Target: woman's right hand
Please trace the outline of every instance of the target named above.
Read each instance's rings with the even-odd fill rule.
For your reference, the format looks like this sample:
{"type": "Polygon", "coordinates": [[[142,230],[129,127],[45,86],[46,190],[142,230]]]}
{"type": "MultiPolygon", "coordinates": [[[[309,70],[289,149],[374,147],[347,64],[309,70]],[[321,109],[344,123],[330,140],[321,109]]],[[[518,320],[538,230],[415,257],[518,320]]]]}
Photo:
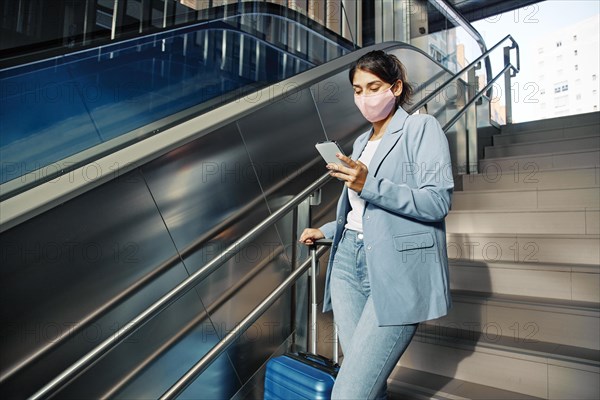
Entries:
{"type": "Polygon", "coordinates": [[[323,233],[318,229],[314,228],[306,228],[302,233],[299,239],[299,242],[303,243],[306,245],[312,245],[316,240],[321,239],[325,237],[323,233]]]}

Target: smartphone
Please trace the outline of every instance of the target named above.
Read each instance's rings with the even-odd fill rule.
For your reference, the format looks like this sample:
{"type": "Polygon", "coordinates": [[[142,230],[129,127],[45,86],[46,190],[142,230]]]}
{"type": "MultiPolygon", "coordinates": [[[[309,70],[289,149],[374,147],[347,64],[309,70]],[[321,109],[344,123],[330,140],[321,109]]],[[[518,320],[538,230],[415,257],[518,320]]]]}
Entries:
{"type": "Polygon", "coordinates": [[[337,142],[333,141],[323,141],[325,142],[320,142],[315,145],[316,149],[327,163],[332,163],[340,165],[346,166],[348,165],[336,157],[337,153],[345,154],[337,142]]]}

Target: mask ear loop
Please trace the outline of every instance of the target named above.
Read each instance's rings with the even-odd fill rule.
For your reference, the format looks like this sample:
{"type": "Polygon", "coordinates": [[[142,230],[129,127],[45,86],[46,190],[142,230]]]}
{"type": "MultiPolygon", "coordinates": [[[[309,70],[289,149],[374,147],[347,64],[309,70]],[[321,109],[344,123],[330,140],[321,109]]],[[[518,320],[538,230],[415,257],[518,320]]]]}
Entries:
{"type": "Polygon", "coordinates": [[[400,107],[399,100],[398,100],[400,97],[402,93],[402,91],[401,90],[400,95],[396,96],[394,92],[393,88],[396,84],[400,82],[403,87],[403,83],[402,80],[398,79],[391,85],[389,90],[393,91],[392,92],[392,93],[396,99],[395,107],[397,108],[400,107]]]}

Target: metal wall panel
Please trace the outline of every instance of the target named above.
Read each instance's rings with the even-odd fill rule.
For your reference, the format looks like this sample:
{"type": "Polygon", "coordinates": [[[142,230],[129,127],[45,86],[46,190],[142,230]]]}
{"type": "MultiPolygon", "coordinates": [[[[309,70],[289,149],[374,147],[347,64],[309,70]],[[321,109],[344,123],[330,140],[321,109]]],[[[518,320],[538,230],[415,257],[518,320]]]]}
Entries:
{"type": "Polygon", "coordinates": [[[262,198],[260,187],[242,140],[234,124],[224,127],[171,152],[143,167],[143,172],[158,207],[178,250],[182,252],[208,231],[215,229],[223,232],[201,244],[198,250],[185,258],[185,264],[191,274],[209,261],[228,245],[267,216],[266,204],[262,198]],[[253,202],[255,206],[240,215],[240,209],[253,202]]]}
{"type": "MultiPolygon", "coordinates": [[[[216,338],[206,333],[212,331],[212,326],[196,293],[192,290],[150,321],[131,337],[119,345],[75,380],[70,386],[60,393],[60,398],[70,399],[93,398],[158,398],[163,393],[203,356],[216,342],[216,338]],[[203,320],[195,321],[204,316],[203,320]]],[[[190,389],[193,398],[227,398],[241,386],[230,361],[225,357],[220,357],[207,371],[201,382],[190,389]],[[205,379],[212,379],[210,383],[205,379]]],[[[181,275],[186,275],[183,267],[178,265],[181,275]]]]}
{"type": "Polygon", "coordinates": [[[370,129],[370,124],[364,118],[354,103],[354,93],[350,82],[348,78],[348,70],[345,70],[316,84],[311,87],[315,102],[319,111],[319,114],[325,128],[325,132],[328,139],[340,142],[344,147],[346,154],[350,154],[353,140],[360,134],[370,129]]]}
{"type": "MultiPolygon", "coordinates": [[[[222,338],[237,326],[245,316],[249,313],[291,273],[291,266],[280,241],[277,231],[272,227],[251,244],[240,252],[239,257],[235,257],[228,263],[229,279],[230,286],[232,286],[245,275],[260,268],[259,272],[246,284],[236,290],[230,300],[218,307],[212,307],[206,303],[211,310],[210,319],[216,330],[215,336],[222,338]]],[[[291,292],[289,289],[282,297],[245,332],[240,335],[238,339],[227,351],[242,382],[248,380],[273,353],[291,332],[291,292]]]]}
{"type": "MultiPolygon", "coordinates": [[[[370,127],[354,105],[351,86],[344,71],[320,83],[296,93],[290,80],[289,96],[168,153],[124,177],[104,185],[2,234],[2,317],[14,323],[1,331],[8,341],[1,346],[10,354],[9,363],[2,361],[3,370],[52,338],[35,336],[49,327],[49,321],[64,324],[80,319],[150,272],[166,259],[183,253],[182,259],[166,273],[98,322],[104,333],[82,344],[73,340],[13,381],[13,393],[3,384],[3,394],[25,396],[15,388],[32,391],[83,354],[188,275],[198,269],[326,171],[313,145],[327,137],[345,143],[347,153],[354,138],[370,127]],[[71,255],[72,240],[79,241],[87,253],[71,255]],[[89,253],[92,249],[103,255],[93,258],[89,253]],[[106,252],[116,248],[118,256],[106,252]],[[47,251],[58,249],[57,256],[47,251]]],[[[164,391],[283,280],[296,263],[299,250],[295,234],[303,228],[292,212],[204,280],[195,288],[75,380],[60,396],[65,398],[98,397],[157,397],[164,391]]],[[[244,384],[294,330],[290,308],[295,299],[289,291],[181,396],[227,398],[244,384]]],[[[410,80],[426,90],[445,80],[445,71],[414,51],[398,50],[393,52],[406,64],[410,80]]],[[[324,202],[333,206],[342,186],[335,180],[324,189],[324,202]]],[[[437,110],[452,108],[452,99],[430,105],[437,110]]],[[[332,218],[332,209],[314,219],[317,223],[332,218]]]]}
{"type": "MultiPolygon", "coordinates": [[[[268,216],[267,204],[262,194],[255,170],[235,125],[228,125],[164,156],[145,166],[143,170],[158,206],[177,246],[178,250],[182,252],[211,229],[219,234],[205,239],[184,261],[188,271],[192,274],[225,249],[232,243],[268,216]]],[[[282,242],[274,227],[247,246],[198,285],[196,290],[210,314],[195,330],[200,332],[214,343],[230,331],[271,291],[280,283],[291,270],[291,266],[285,255],[282,242]],[[223,294],[244,279],[246,275],[252,273],[263,260],[267,263],[247,283],[238,288],[224,301],[223,294]]],[[[286,296],[254,325],[254,329],[243,335],[228,351],[229,358],[235,366],[237,375],[243,380],[249,378],[274,350],[290,334],[290,295],[286,296]]],[[[269,160],[260,160],[267,165],[269,160]]]]}
{"type": "Polygon", "coordinates": [[[290,179],[297,176],[296,188],[304,188],[316,178],[310,174],[299,174],[306,171],[310,160],[316,159],[318,155],[314,146],[319,141],[324,140],[323,128],[320,122],[310,91],[307,89],[296,92],[291,84],[289,90],[290,95],[284,99],[261,109],[239,120],[238,125],[255,169],[262,189],[267,194],[267,200],[271,201],[281,196],[288,195],[296,192],[269,194],[281,180],[290,179]]]}
{"type": "MultiPolygon", "coordinates": [[[[396,49],[389,53],[396,55],[406,68],[408,79],[416,93],[413,97],[413,104],[419,101],[439,87],[444,82],[452,76],[452,75],[439,65],[434,63],[425,55],[419,52],[408,49],[396,49]]],[[[453,106],[456,100],[456,94],[460,91],[455,84],[450,86],[439,95],[429,101],[427,113],[435,116],[442,125],[448,120],[445,114],[446,109],[453,106]]]]}
{"type": "MultiPolygon", "coordinates": [[[[161,263],[175,254],[175,249],[145,185],[138,172],[133,172],[89,192],[3,233],[1,237],[2,277],[0,281],[2,329],[2,373],[20,360],[56,340],[59,334],[63,333],[157,268],[161,263]]],[[[113,333],[185,276],[173,266],[150,285],[52,352],[14,379],[2,385],[2,397],[22,397],[33,392],[35,388],[53,378],[57,371],[65,368],[91,348],[113,333]]]]}

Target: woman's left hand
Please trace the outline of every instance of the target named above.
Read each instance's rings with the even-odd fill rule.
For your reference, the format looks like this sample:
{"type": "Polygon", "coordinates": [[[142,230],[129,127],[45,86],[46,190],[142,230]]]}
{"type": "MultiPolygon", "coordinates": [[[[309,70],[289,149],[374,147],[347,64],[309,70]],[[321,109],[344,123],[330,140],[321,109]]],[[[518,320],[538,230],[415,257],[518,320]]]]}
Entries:
{"type": "Polygon", "coordinates": [[[362,191],[367,177],[368,169],[366,165],[359,161],[355,161],[348,157],[342,154],[337,154],[336,157],[348,165],[344,166],[331,163],[326,166],[330,171],[330,175],[336,178],[343,180],[348,187],[358,193],[362,191]]]}

